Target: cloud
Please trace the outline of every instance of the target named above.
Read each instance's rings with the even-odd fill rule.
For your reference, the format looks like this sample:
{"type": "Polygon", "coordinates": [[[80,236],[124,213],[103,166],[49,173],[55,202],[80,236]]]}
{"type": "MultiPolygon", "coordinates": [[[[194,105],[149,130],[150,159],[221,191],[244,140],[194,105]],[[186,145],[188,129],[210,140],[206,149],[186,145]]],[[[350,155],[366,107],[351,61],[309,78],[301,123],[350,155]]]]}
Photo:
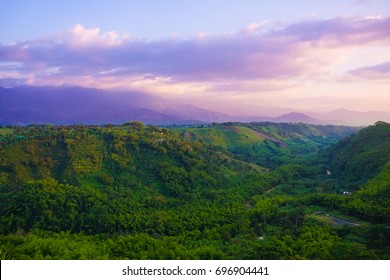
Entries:
{"type": "Polygon", "coordinates": [[[365,45],[390,42],[390,18],[384,18],[376,16],[374,17],[366,17],[359,19],[355,19],[346,17],[342,17],[325,20],[316,20],[301,22],[290,25],[278,32],[280,36],[285,36],[294,38],[299,41],[304,42],[311,42],[317,46],[323,45],[329,47],[351,46],[355,46],[360,44],[365,45]]]}
{"type": "Polygon", "coordinates": [[[184,91],[191,85],[195,88],[206,90],[218,90],[229,91],[228,84],[236,91],[241,84],[252,91],[279,88],[283,79],[288,88],[305,80],[321,80],[330,77],[333,66],[338,63],[348,48],[360,48],[374,46],[385,46],[390,44],[390,18],[373,17],[367,18],[350,18],[344,17],[325,20],[314,19],[285,25],[277,25],[273,26],[269,23],[252,23],[239,32],[216,36],[202,34],[194,38],[182,39],[177,37],[158,40],[142,39],[119,34],[113,31],[103,32],[98,28],[87,28],[79,24],[67,31],[43,38],[6,45],[0,44],[0,78],[28,79],[31,83],[48,84],[75,83],[81,85],[109,87],[144,87],[160,91],[163,84],[167,90],[171,86],[184,91]]]}
{"type": "Polygon", "coordinates": [[[371,66],[367,67],[363,67],[352,70],[348,72],[351,75],[355,77],[373,80],[382,79],[390,79],[390,62],[385,62],[378,65],[371,66]]]}
{"type": "Polygon", "coordinates": [[[120,43],[117,33],[113,31],[105,33],[102,36],[99,28],[92,28],[88,29],[79,24],[78,24],[70,31],[71,37],[71,41],[76,45],[84,45],[91,46],[95,44],[98,44],[102,46],[108,46],[115,45],[120,43]]]}
{"type": "Polygon", "coordinates": [[[364,5],[368,4],[372,2],[372,0],[355,0],[355,5],[364,5]]]}
{"type": "Polygon", "coordinates": [[[1,87],[10,88],[19,86],[23,85],[27,83],[27,80],[25,79],[7,78],[0,78],[0,85],[1,87]]]}

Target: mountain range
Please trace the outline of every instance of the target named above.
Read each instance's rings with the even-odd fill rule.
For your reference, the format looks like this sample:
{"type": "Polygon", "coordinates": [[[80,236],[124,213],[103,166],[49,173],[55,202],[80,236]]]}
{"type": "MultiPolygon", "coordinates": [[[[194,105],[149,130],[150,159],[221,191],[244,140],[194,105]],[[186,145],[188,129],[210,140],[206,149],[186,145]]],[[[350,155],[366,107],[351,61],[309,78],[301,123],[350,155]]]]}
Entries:
{"type": "Polygon", "coordinates": [[[118,124],[130,121],[139,121],[149,124],[184,124],[235,121],[301,122],[312,124],[368,125],[380,120],[385,121],[390,121],[390,114],[382,112],[359,112],[342,109],[338,109],[327,113],[297,112],[291,112],[275,117],[261,116],[245,117],[225,114],[145,93],[139,92],[113,92],[100,89],[77,87],[42,87],[21,86],[12,88],[0,87],[0,125],[27,125],[33,123],[73,124],[77,123],[88,124],[100,124],[109,123],[118,124]]]}

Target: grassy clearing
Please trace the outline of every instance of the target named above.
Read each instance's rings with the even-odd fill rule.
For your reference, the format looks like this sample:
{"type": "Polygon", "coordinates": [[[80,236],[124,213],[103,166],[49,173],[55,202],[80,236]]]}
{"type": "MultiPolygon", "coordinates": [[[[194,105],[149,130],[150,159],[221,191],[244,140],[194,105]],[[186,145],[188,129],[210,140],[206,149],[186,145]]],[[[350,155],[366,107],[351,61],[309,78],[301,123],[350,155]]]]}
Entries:
{"type": "Polygon", "coordinates": [[[256,144],[263,142],[264,138],[260,134],[253,130],[247,127],[239,126],[219,126],[221,127],[199,128],[190,128],[185,130],[192,133],[207,143],[216,146],[226,148],[231,148],[237,146],[256,144]]]}
{"type": "Polygon", "coordinates": [[[14,133],[14,129],[6,128],[0,128],[0,136],[8,136],[13,134],[14,133]]]}

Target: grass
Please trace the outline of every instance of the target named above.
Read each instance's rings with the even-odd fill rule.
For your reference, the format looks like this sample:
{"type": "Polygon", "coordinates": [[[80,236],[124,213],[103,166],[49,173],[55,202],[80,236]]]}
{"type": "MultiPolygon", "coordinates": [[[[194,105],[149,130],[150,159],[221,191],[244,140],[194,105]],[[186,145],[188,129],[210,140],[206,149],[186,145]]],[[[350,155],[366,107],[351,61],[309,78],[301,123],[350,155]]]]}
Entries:
{"type": "Polygon", "coordinates": [[[189,128],[185,130],[195,135],[207,143],[218,147],[229,148],[236,146],[249,145],[263,142],[264,138],[260,134],[253,130],[247,127],[241,126],[218,126],[220,127],[204,128],[189,128]]]}
{"type": "Polygon", "coordinates": [[[0,136],[8,136],[13,134],[14,133],[14,129],[6,128],[0,128],[0,136]]]}
{"type": "Polygon", "coordinates": [[[333,220],[328,216],[316,214],[311,214],[307,215],[307,218],[313,218],[322,222],[331,226],[333,226],[333,220]]]}
{"type": "Polygon", "coordinates": [[[0,248],[0,260],[10,260],[11,258],[11,256],[5,248],[1,247],[0,248]]]}

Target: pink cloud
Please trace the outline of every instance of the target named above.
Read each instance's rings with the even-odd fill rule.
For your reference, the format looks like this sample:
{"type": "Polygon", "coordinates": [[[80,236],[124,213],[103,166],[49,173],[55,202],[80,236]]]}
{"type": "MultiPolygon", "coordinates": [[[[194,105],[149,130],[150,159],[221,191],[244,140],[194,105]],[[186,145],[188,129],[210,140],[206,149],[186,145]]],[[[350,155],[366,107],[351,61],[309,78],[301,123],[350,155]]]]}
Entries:
{"type": "Polygon", "coordinates": [[[111,81],[116,80],[137,81],[144,80],[150,82],[154,79],[159,79],[165,83],[186,82],[216,82],[249,80],[261,80],[296,79],[326,76],[331,70],[332,65],[337,62],[339,50],[351,47],[359,48],[374,45],[385,46],[390,44],[390,18],[336,18],[327,20],[313,20],[294,23],[265,32],[260,28],[261,24],[253,23],[241,32],[219,36],[207,35],[185,40],[168,38],[161,40],[151,40],[132,38],[120,35],[113,31],[104,33],[99,28],[88,28],[78,25],[68,31],[55,36],[8,45],[0,45],[0,78],[28,78],[33,81],[59,82],[80,81],[111,81]],[[12,77],[8,69],[1,64],[13,63],[19,67],[12,69],[12,77]]]}
{"type": "Polygon", "coordinates": [[[355,4],[358,5],[363,5],[368,4],[373,1],[371,0],[355,0],[355,4]]]}
{"type": "Polygon", "coordinates": [[[69,42],[72,44],[91,47],[92,45],[109,46],[116,45],[121,43],[121,39],[118,39],[118,35],[116,32],[112,31],[102,34],[100,28],[92,28],[88,29],[79,24],[78,24],[73,28],[71,29],[70,34],[69,42]]]}
{"type": "Polygon", "coordinates": [[[390,41],[390,18],[374,17],[367,17],[359,19],[341,17],[327,20],[315,20],[302,22],[290,25],[276,33],[280,36],[287,36],[299,41],[308,41],[313,43],[313,46],[318,46],[322,45],[328,47],[353,46],[360,45],[358,44],[366,45],[378,43],[385,43],[390,41]]]}
{"type": "Polygon", "coordinates": [[[357,77],[367,79],[390,79],[390,62],[386,62],[381,64],[367,67],[363,67],[352,70],[348,72],[350,74],[355,77],[357,77]]]}

